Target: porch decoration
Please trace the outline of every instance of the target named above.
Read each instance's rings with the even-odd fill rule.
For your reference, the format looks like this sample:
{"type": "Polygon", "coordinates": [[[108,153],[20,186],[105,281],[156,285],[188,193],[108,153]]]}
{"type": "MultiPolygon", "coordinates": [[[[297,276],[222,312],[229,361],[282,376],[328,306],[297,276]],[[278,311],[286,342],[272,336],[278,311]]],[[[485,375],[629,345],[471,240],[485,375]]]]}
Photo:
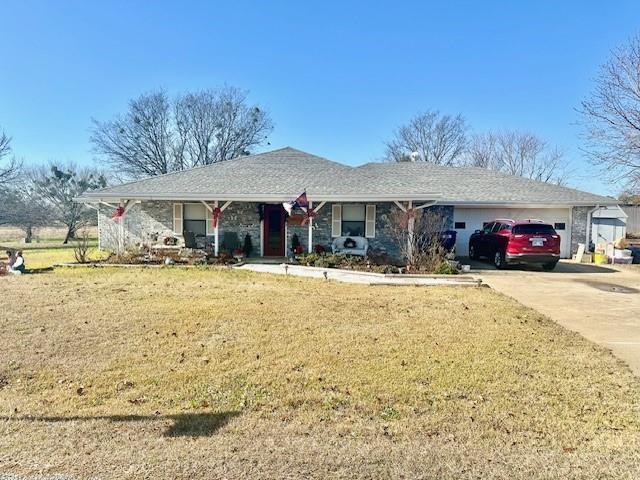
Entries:
{"type": "Polygon", "coordinates": [[[309,204],[305,190],[295,199],[291,201],[281,204],[289,216],[294,208],[300,208],[303,212],[307,213],[309,208],[309,204]]]}
{"type": "Polygon", "coordinates": [[[119,221],[123,218],[125,213],[125,209],[123,205],[119,205],[115,210],[111,216],[112,220],[119,221]]]}
{"type": "Polygon", "coordinates": [[[221,208],[216,206],[212,209],[211,213],[212,217],[212,226],[214,229],[217,228],[219,220],[220,215],[222,211],[221,208]]]}
{"type": "Polygon", "coordinates": [[[307,224],[311,218],[315,217],[316,213],[313,208],[307,208],[307,209],[304,213],[304,215],[301,222],[301,226],[303,226],[307,224]]]}
{"type": "Polygon", "coordinates": [[[302,226],[303,224],[304,214],[299,214],[293,213],[292,215],[287,218],[287,225],[292,226],[302,226]]]}

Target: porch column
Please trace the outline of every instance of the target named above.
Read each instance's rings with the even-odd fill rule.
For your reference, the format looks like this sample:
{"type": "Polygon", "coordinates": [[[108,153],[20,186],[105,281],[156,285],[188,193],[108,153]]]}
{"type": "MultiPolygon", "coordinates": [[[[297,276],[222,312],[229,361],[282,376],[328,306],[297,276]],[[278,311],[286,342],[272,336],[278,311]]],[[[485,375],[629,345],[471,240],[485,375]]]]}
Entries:
{"type": "MultiPolygon", "coordinates": [[[[219,252],[219,230],[218,226],[219,222],[219,218],[215,225],[214,230],[214,256],[218,258],[219,252]]],[[[217,199],[214,202],[214,208],[218,208],[219,203],[217,199]]]]}
{"type": "MultiPolygon", "coordinates": [[[[407,251],[410,257],[412,256],[413,245],[414,239],[413,240],[414,233],[415,219],[413,216],[409,216],[408,221],[408,240],[407,251]]],[[[413,207],[413,201],[409,200],[408,203],[407,212],[411,211],[413,207]]]]}
{"type": "MultiPolygon", "coordinates": [[[[313,238],[313,217],[309,217],[308,228],[308,253],[312,253],[313,251],[313,244],[312,246],[313,238]]],[[[309,200],[309,210],[311,210],[313,206],[313,202],[309,200]]]]}
{"type": "Polygon", "coordinates": [[[142,201],[124,200],[119,203],[119,206],[123,207],[124,209],[123,213],[119,220],[118,233],[118,253],[123,254],[125,250],[125,225],[124,227],[125,218],[131,208],[142,201]]]}

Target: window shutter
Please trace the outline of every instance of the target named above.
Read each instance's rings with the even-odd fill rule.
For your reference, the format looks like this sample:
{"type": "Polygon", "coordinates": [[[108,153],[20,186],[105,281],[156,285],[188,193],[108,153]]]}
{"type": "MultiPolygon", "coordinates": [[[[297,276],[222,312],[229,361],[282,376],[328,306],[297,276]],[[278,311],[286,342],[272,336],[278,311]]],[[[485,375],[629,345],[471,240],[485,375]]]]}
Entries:
{"type": "Polygon", "coordinates": [[[332,237],[340,237],[342,232],[341,233],[342,219],[342,206],[339,204],[332,204],[332,237]]]}
{"type": "Polygon", "coordinates": [[[365,231],[365,238],[375,238],[376,213],[376,205],[366,205],[365,231]]]}
{"type": "Polygon", "coordinates": [[[209,209],[209,208],[205,207],[205,212],[206,230],[206,234],[207,236],[215,234],[214,233],[214,229],[212,223],[212,213],[209,209]]]}
{"type": "Polygon", "coordinates": [[[179,203],[173,203],[173,230],[176,235],[183,235],[183,204],[179,203]]]}

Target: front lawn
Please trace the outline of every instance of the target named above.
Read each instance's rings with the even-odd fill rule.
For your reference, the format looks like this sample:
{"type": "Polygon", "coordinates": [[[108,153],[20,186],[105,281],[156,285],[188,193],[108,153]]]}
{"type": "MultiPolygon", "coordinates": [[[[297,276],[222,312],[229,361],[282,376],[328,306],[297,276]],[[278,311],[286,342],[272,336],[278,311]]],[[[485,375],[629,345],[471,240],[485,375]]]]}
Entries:
{"type": "Polygon", "coordinates": [[[484,288],[366,286],[258,274],[228,269],[103,269],[63,269],[50,273],[0,278],[5,301],[0,319],[0,473],[71,474],[84,478],[457,478],[636,478],[640,473],[640,386],[629,370],[606,351],[510,299],[484,288]]]}
{"type": "MultiPolygon", "coordinates": [[[[27,244],[15,241],[0,240],[0,257],[5,257],[5,250],[22,251],[27,269],[39,269],[48,268],[55,264],[62,263],[76,262],[74,255],[74,243],[73,241],[68,244],[62,244],[62,240],[49,242],[31,243],[27,244]]],[[[98,250],[96,238],[89,241],[88,259],[94,261],[101,260],[107,257],[108,252],[98,250]]]]}

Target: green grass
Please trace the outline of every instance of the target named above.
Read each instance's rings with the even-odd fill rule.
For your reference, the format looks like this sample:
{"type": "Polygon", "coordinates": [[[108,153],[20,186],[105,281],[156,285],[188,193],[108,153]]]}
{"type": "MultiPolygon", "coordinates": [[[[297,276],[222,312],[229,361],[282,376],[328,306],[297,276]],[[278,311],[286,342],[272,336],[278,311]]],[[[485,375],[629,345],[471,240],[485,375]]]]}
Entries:
{"type": "Polygon", "coordinates": [[[482,288],[372,287],[290,277],[279,277],[221,268],[102,269],[60,269],[54,273],[3,278],[3,294],[20,302],[6,302],[0,324],[0,473],[61,474],[105,478],[385,478],[636,478],[640,473],[640,386],[629,370],[608,352],[508,298],[482,288]]]}
{"type": "MultiPolygon", "coordinates": [[[[4,252],[8,249],[24,251],[23,252],[27,269],[39,269],[51,267],[55,264],[75,262],[74,249],[72,244],[66,245],[56,245],[53,247],[42,248],[38,245],[18,245],[5,243],[0,246],[0,255],[4,256],[4,252]]],[[[98,260],[106,256],[107,252],[97,250],[97,248],[93,247],[89,250],[88,255],[90,260],[98,260]]],[[[97,243],[93,242],[94,246],[97,243]]]]}

